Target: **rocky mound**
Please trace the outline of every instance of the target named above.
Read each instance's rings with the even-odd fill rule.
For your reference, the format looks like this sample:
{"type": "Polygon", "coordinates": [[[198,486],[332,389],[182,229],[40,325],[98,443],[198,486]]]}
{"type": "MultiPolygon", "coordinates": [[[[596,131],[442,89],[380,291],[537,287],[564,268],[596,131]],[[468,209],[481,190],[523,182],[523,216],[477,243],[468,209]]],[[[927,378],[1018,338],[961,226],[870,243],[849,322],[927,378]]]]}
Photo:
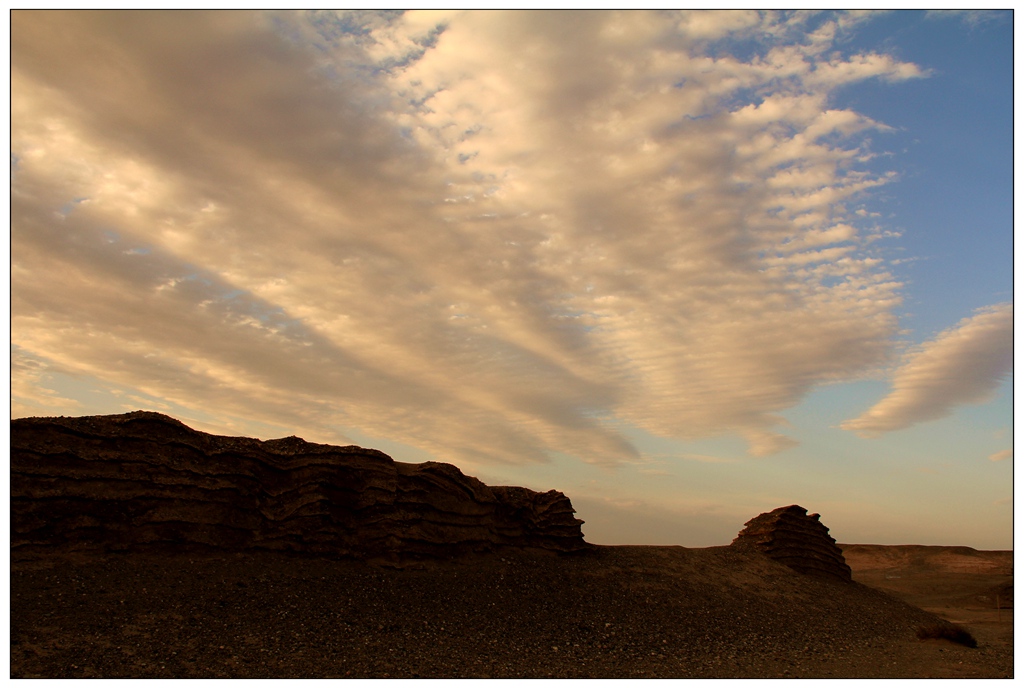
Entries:
{"type": "Polygon", "coordinates": [[[405,464],[373,449],[312,444],[296,437],[267,441],[202,433],[162,414],[140,411],[121,415],[68,418],[26,418],[11,421],[11,554],[84,548],[115,551],[274,550],[370,559],[400,560],[445,557],[506,547],[531,547],[566,553],[587,548],[569,498],[557,491],[540,493],[519,487],[491,487],[444,463],[405,464]]]}
{"type": "Polygon", "coordinates": [[[829,529],[820,523],[819,514],[808,515],[805,508],[796,505],[792,505],[761,514],[747,522],[744,528],[733,541],[732,547],[755,549],[801,573],[827,576],[847,581],[852,580],[850,567],[846,564],[843,553],[829,533],[829,529]]]}

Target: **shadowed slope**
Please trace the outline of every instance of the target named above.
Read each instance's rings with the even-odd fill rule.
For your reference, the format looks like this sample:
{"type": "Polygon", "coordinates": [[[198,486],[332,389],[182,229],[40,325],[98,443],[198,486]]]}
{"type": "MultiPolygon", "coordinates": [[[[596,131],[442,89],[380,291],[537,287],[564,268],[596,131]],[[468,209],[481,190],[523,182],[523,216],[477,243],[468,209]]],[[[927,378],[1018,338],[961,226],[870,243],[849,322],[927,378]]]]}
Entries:
{"type": "Polygon", "coordinates": [[[512,549],[401,568],[384,568],[356,560],[268,552],[176,554],[70,554],[12,564],[11,673],[20,677],[237,677],[241,678],[420,677],[841,677],[1011,676],[1012,648],[981,647],[975,651],[943,640],[919,641],[919,627],[946,627],[937,617],[856,583],[803,575],[757,552],[728,547],[705,548],[603,546],[568,557],[534,549],[512,549]]]}

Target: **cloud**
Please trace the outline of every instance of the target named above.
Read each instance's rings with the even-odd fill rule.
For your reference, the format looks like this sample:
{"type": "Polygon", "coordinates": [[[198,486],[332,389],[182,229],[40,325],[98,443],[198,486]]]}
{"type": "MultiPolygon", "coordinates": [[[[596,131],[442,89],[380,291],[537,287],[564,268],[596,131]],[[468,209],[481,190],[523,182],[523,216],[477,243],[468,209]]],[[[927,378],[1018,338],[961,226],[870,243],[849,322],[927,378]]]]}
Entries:
{"type": "Polygon", "coordinates": [[[678,456],[682,460],[702,462],[703,463],[736,463],[737,459],[726,458],[710,455],[690,453],[686,453],[678,456]]]}
{"type": "Polygon", "coordinates": [[[996,462],[1014,458],[1013,457],[1013,449],[1007,449],[992,454],[988,457],[990,461],[996,462]]]}
{"type": "Polygon", "coordinates": [[[543,461],[554,451],[609,465],[642,458],[616,426],[622,422],[674,439],[738,433],[759,457],[793,446],[780,415],[818,384],[846,379],[886,362],[891,348],[900,287],[855,210],[860,196],[889,179],[863,170],[867,133],[885,125],[829,105],[831,91],[854,80],[916,78],[921,70],[883,55],[842,54],[834,37],[855,18],[834,14],[585,12],[317,13],[16,12],[12,24],[12,343],[41,364],[188,409],[205,418],[245,418],[330,441],[351,429],[415,446],[462,464],[543,461]],[[727,49],[736,40],[761,42],[754,54],[742,60],[727,49]]]}
{"type": "Polygon", "coordinates": [[[69,410],[73,411],[80,407],[79,401],[62,395],[54,389],[50,379],[52,370],[45,362],[26,354],[20,347],[12,346],[11,357],[11,397],[12,416],[19,417],[42,415],[64,414],[69,410]]]}
{"type": "Polygon", "coordinates": [[[947,416],[958,406],[985,402],[991,398],[1000,383],[1012,369],[1013,309],[1009,302],[979,310],[976,315],[962,320],[956,326],[941,333],[934,339],[910,351],[893,375],[891,393],[859,417],[842,423],[841,427],[865,437],[871,437],[947,416]]]}
{"type": "Polygon", "coordinates": [[[973,29],[983,25],[998,22],[1012,21],[1012,10],[929,10],[925,13],[928,19],[958,19],[969,27],[973,29]]]}

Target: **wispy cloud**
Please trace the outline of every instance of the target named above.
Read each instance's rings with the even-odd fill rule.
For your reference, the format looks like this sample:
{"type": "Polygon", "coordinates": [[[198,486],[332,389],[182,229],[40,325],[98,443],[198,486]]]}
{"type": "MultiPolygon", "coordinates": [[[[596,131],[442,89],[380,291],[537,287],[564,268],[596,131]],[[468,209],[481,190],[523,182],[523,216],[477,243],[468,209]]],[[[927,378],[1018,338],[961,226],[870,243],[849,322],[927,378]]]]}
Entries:
{"type": "Polygon", "coordinates": [[[925,15],[930,19],[940,20],[945,19],[957,19],[973,29],[985,24],[996,22],[1012,21],[1013,15],[1012,10],[964,10],[949,9],[945,10],[929,10],[925,15]]]}
{"type": "Polygon", "coordinates": [[[717,456],[691,453],[687,453],[679,456],[679,458],[689,461],[695,461],[705,463],[737,463],[737,459],[719,457],[717,456]]]}
{"type": "Polygon", "coordinates": [[[829,104],[834,89],[863,79],[903,80],[923,76],[919,67],[882,54],[839,54],[835,36],[864,19],[840,14],[740,13],[105,13],[16,11],[12,15],[12,151],[18,161],[12,189],[12,342],[36,360],[198,412],[291,427],[311,438],[335,438],[347,427],[415,446],[463,463],[543,461],[553,450],[607,465],[640,459],[640,452],[614,427],[621,421],[665,437],[690,438],[735,433],[747,439],[752,455],[768,455],[792,445],[780,416],[817,384],[849,378],[888,360],[901,290],[857,210],[859,196],[890,180],[865,171],[866,134],[885,125],[829,104]],[[745,60],[721,49],[736,39],[760,46],[745,60]]]}
{"type": "Polygon", "coordinates": [[[1013,306],[1008,303],[983,309],[908,353],[903,364],[893,373],[891,393],[858,418],[844,422],[841,427],[867,437],[871,437],[949,415],[956,406],[987,401],[1012,368],[1013,306]]]}
{"type": "Polygon", "coordinates": [[[987,458],[991,461],[995,462],[1007,460],[1013,458],[1013,449],[1007,449],[992,454],[987,458]]]}
{"type": "Polygon", "coordinates": [[[11,386],[10,395],[12,416],[17,417],[40,415],[64,414],[72,412],[80,406],[78,401],[62,395],[54,389],[49,378],[53,368],[45,362],[28,354],[19,347],[12,345],[11,356],[11,386]]]}

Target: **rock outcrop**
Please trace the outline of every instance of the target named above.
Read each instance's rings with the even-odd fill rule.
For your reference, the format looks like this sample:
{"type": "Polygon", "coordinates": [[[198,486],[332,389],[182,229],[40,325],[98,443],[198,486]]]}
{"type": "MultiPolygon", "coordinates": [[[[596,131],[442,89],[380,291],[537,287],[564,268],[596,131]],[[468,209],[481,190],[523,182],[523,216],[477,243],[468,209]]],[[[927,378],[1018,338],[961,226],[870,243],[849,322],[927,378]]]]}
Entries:
{"type": "Polygon", "coordinates": [[[490,487],[447,463],[400,463],[378,450],[315,444],[293,437],[267,441],[202,433],[162,414],[140,411],[121,415],[68,418],[26,418],[11,421],[11,554],[60,549],[97,548],[114,551],[212,549],[239,551],[260,549],[399,561],[445,557],[512,546],[571,552],[587,548],[569,498],[557,491],[539,493],[520,487],[490,487]]]}
{"type": "Polygon", "coordinates": [[[846,581],[852,580],[850,567],[846,564],[842,551],[829,534],[829,529],[819,522],[819,514],[808,514],[805,508],[796,505],[792,505],[761,514],[747,522],[732,544],[733,547],[755,549],[801,573],[837,578],[846,581]]]}

